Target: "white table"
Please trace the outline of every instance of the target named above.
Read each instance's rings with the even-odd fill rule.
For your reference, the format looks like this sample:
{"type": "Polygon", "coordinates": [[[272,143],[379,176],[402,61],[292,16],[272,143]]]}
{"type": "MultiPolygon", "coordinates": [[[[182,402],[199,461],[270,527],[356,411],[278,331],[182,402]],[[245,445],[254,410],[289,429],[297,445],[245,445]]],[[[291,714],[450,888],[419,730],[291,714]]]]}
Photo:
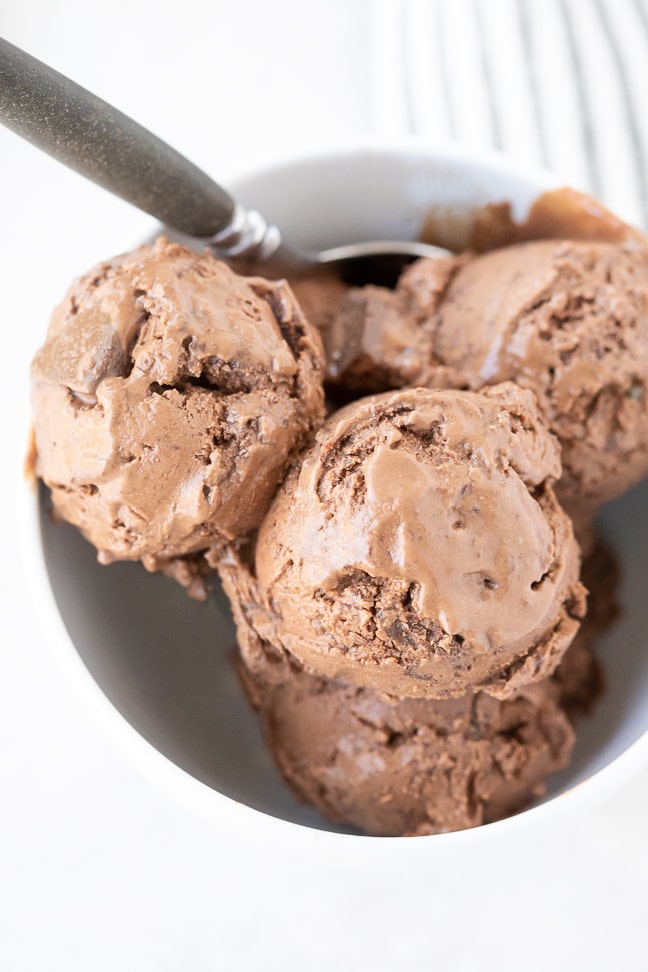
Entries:
{"type": "MultiPolygon", "coordinates": [[[[49,313],[70,279],[101,258],[130,246],[150,231],[149,220],[68,172],[7,132],[0,131],[0,186],[3,376],[0,392],[4,446],[0,485],[5,516],[0,563],[0,774],[0,968],[6,972],[148,970],[267,969],[448,970],[645,969],[645,905],[648,898],[648,773],[581,817],[558,823],[543,847],[518,838],[479,846],[470,856],[443,852],[431,866],[352,873],[343,859],[314,872],[308,857],[288,861],[276,847],[260,845],[191,816],[132,768],[121,751],[105,738],[58,670],[35,620],[21,568],[14,510],[25,417],[29,360],[44,333],[49,313]]],[[[114,2],[110,5],[23,0],[0,12],[0,32],[133,115],[224,181],[237,170],[304,146],[369,132],[380,122],[372,94],[372,54],[366,31],[370,1],[288,2],[114,2]]]]}

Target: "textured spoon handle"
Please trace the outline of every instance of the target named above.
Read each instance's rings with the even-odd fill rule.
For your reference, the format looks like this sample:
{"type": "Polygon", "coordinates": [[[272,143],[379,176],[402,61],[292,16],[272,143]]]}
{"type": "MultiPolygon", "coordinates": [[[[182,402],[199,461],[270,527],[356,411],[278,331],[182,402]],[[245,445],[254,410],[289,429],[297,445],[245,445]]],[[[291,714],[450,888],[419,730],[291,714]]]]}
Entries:
{"type": "Polygon", "coordinates": [[[0,37],[0,122],[61,162],[118,196],[177,230],[198,237],[212,237],[230,228],[234,219],[236,204],[229,194],[193,164],[156,136],[90,92],[0,37]]]}

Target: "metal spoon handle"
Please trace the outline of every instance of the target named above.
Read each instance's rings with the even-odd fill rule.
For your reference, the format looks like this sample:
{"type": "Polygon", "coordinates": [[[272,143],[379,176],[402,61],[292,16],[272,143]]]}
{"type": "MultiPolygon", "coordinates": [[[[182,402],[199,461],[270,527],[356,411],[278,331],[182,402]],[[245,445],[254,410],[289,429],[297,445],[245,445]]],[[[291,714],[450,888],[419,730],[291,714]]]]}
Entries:
{"type": "Polygon", "coordinates": [[[179,231],[196,237],[230,236],[233,230],[241,231],[241,224],[247,217],[228,193],[192,163],[156,136],[95,95],[0,37],[0,122],[58,160],[106,189],[179,231]]]}

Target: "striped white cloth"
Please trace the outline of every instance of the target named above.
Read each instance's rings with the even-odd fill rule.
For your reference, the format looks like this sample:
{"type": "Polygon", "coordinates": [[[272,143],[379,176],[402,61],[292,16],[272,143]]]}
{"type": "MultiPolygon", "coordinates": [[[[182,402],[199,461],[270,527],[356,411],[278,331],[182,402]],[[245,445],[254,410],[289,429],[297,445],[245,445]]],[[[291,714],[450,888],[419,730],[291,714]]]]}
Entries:
{"type": "Polygon", "coordinates": [[[372,82],[374,126],[383,134],[419,133],[430,139],[458,140],[467,145],[497,148],[556,171],[567,183],[590,192],[627,220],[648,230],[648,0],[377,0],[374,10],[372,46],[372,82]]]}

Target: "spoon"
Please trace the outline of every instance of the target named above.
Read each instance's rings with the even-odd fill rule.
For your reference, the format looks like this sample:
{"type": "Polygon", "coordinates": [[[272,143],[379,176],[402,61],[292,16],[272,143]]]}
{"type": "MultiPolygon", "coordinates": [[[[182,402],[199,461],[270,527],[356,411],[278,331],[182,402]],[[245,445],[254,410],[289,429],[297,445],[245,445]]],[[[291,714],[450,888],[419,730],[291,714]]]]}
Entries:
{"type": "Polygon", "coordinates": [[[245,209],[222,187],[166,143],[103,100],[0,37],[0,122],[61,162],[175,230],[206,242],[218,258],[253,264],[269,275],[295,275],[332,263],[349,283],[394,282],[403,264],[422,256],[446,256],[448,251],[416,241],[369,241],[312,252],[287,245],[277,227],[267,222],[259,212],[245,209]]]}

